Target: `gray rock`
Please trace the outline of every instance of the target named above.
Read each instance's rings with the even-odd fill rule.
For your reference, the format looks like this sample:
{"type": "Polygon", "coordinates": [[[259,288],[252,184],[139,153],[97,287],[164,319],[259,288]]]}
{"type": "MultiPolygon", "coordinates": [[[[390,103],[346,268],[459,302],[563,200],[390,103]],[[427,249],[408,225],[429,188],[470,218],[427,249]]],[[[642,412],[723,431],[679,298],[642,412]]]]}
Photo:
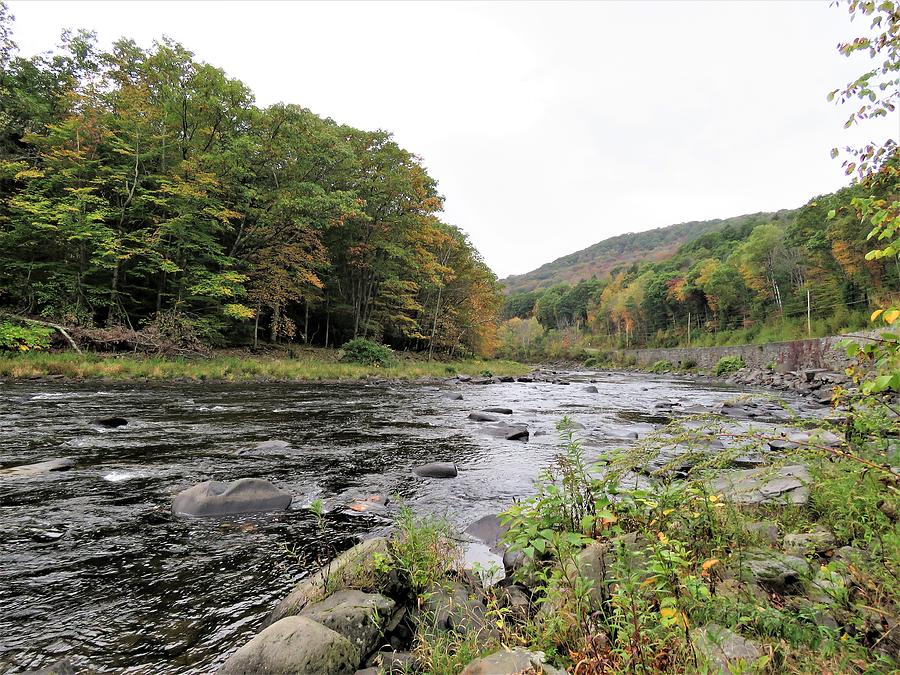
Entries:
{"type": "Polygon", "coordinates": [[[477,634],[484,639],[499,638],[498,630],[487,620],[485,607],[479,599],[463,585],[457,582],[448,582],[444,587],[434,586],[426,592],[423,608],[436,628],[477,634]]]}
{"type": "Polygon", "coordinates": [[[777,523],[770,521],[758,521],[749,523],[746,526],[747,531],[766,540],[767,543],[774,546],[778,543],[779,537],[779,531],[777,523]]]}
{"type": "Polygon", "coordinates": [[[870,561],[871,557],[867,551],[850,546],[844,546],[835,550],[833,559],[844,563],[855,564],[866,563],[870,561]]]}
{"type": "Polygon", "coordinates": [[[494,413],[506,415],[510,415],[514,412],[512,409],[505,407],[488,407],[483,409],[483,412],[490,413],[494,413]]]}
{"type": "Polygon", "coordinates": [[[711,483],[710,488],[713,493],[721,493],[726,500],[739,504],[779,503],[801,505],[807,503],[809,496],[808,486],[812,480],[807,468],[802,465],[790,465],[774,470],[766,468],[725,472],[711,483]]]}
{"type": "Polygon", "coordinates": [[[699,657],[711,668],[711,672],[727,675],[737,672],[749,672],[751,666],[755,660],[761,657],[763,653],[757,645],[735,633],[717,624],[709,624],[703,627],[691,631],[692,643],[699,657]]]}
{"type": "Polygon", "coordinates": [[[526,556],[521,550],[512,550],[508,549],[504,552],[502,561],[508,576],[512,574],[523,567],[526,561],[526,556]]]}
{"type": "Polygon", "coordinates": [[[309,618],[298,616],[289,616],[267,627],[227,659],[218,672],[226,675],[268,673],[314,675],[348,675],[355,672],[361,659],[359,652],[346,638],[335,631],[309,618]]]}
{"type": "Polygon", "coordinates": [[[487,431],[491,436],[508,440],[518,440],[527,441],[529,438],[529,432],[527,426],[521,425],[502,423],[487,427],[487,431]]]}
{"type": "Polygon", "coordinates": [[[479,422],[498,422],[500,418],[495,415],[489,414],[484,412],[480,412],[476,411],[469,414],[468,419],[479,422]]]}
{"type": "Polygon", "coordinates": [[[461,393],[455,392],[454,393],[450,393],[445,396],[446,399],[451,400],[463,400],[463,396],[461,393]]]}
{"type": "Polygon", "coordinates": [[[368,654],[377,644],[386,623],[391,617],[396,605],[394,601],[379,594],[367,593],[357,590],[340,590],[321,601],[303,609],[299,615],[315,621],[340,634],[352,643],[360,655],[368,654]]]}
{"type": "Polygon", "coordinates": [[[833,605],[837,603],[839,598],[848,596],[848,591],[847,586],[841,574],[837,572],[831,572],[825,567],[820,567],[810,581],[807,596],[812,602],[825,605],[833,605]]]}
{"type": "Polygon", "coordinates": [[[409,652],[387,651],[381,651],[376,654],[371,661],[377,668],[379,673],[394,675],[419,672],[421,671],[421,665],[418,658],[413,654],[409,652]]]}
{"type": "Polygon", "coordinates": [[[278,604],[267,619],[267,623],[273,623],[287,616],[297,614],[310,604],[323,599],[328,592],[333,592],[349,587],[367,587],[369,580],[373,579],[376,562],[379,557],[385,558],[388,554],[388,540],[383,537],[376,537],[364,541],[346,551],[330,562],[317,572],[302,580],[278,604]]]}
{"type": "Polygon", "coordinates": [[[586,387],[585,386],[584,391],[588,393],[595,393],[593,394],[599,393],[599,389],[594,385],[590,385],[586,387]]]}
{"type": "Polygon", "coordinates": [[[739,565],[738,575],[745,582],[751,582],[784,595],[798,594],[803,592],[804,580],[808,579],[810,572],[810,568],[806,561],[800,558],[779,553],[773,550],[763,549],[752,549],[745,552],[742,558],[734,562],[739,565]]]}
{"type": "Polygon", "coordinates": [[[836,547],[836,541],[833,534],[824,527],[818,526],[812,531],[807,533],[791,534],[785,535],[784,540],[784,547],[786,554],[797,556],[801,556],[824,553],[836,547]]]}
{"type": "Polygon", "coordinates": [[[433,462],[427,464],[421,465],[413,469],[414,473],[418,476],[432,478],[454,478],[459,474],[456,465],[451,462],[433,462]]]}
{"type": "Polygon", "coordinates": [[[471,524],[465,529],[465,533],[477,539],[492,548],[497,547],[500,542],[501,537],[509,530],[509,526],[502,524],[498,515],[492,514],[482,517],[471,524]]]}
{"type": "Polygon", "coordinates": [[[34,671],[28,671],[22,674],[24,675],[75,675],[76,672],[69,658],[64,658],[44,668],[34,671]]]}
{"type": "Polygon", "coordinates": [[[521,383],[530,383],[534,382],[534,378],[532,377],[522,376],[524,377],[519,377],[518,376],[517,381],[521,383]]]}
{"type": "Polygon", "coordinates": [[[55,458],[32,464],[16,466],[0,469],[0,477],[8,477],[13,478],[30,477],[46,473],[53,472],[67,471],[75,466],[75,461],[70,458],[55,458]]]}
{"type": "Polygon", "coordinates": [[[498,603],[501,608],[505,608],[515,617],[519,619],[524,619],[529,616],[531,601],[527,590],[524,586],[516,585],[511,585],[502,589],[498,597],[498,603]]]}
{"type": "Polygon", "coordinates": [[[462,670],[461,675],[519,675],[526,673],[537,675],[561,675],[565,672],[552,667],[545,662],[545,655],[541,652],[533,652],[521,647],[516,647],[507,651],[500,651],[472,661],[462,670]]]}
{"type": "Polygon", "coordinates": [[[128,420],[124,418],[115,416],[100,418],[93,420],[93,424],[107,428],[117,428],[128,424],[128,420]]]}
{"type": "Polygon", "coordinates": [[[256,478],[246,478],[227,483],[216,481],[206,481],[178,493],[173,500],[172,510],[174,514],[194,516],[218,516],[245,513],[284,510],[290,506],[292,499],[291,495],[265,480],[256,478]]]}

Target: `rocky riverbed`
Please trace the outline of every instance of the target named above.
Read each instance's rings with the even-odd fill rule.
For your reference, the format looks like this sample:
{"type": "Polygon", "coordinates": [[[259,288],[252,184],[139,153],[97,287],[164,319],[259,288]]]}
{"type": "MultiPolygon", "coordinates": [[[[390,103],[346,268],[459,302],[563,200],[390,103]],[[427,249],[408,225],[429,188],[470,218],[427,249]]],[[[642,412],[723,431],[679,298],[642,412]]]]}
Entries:
{"type": "MultiPolygon", "coordinates": [[[[0,404],[0,528],[0,605],[0,668],[13,672],[44,667],[61,659],[94,672],[209,672],[257,633],[275,604],[325,558],[351,546],[360,537],[387,531],[399,503],[446,516],[461,529],[533,492],[533,481],[559,448],[556,423],[565,415],[575,419],[588,454],[597,457],[641,439],[670,421],[713,411],[722,417],[722,439],[710,439],[706,452],[726,447],[729,430],[753,428],[770,438],[768,449],[779,453],[806,442],[790,424],[794,414],[826,417],[830,410],[816,401],[788,395],[788,407],[761,399],[727,403],[749,389],[725,383],[702,383],[679,377],[542,371],[525,378],[454,378],[429,385],[370,381],[356,384],[124,385],[52,382],[4,382],[0,404]],[[228,487],[245,478],[272,484],[264,514],[209,505],[211,499],[246,492],[228,487]],[[217,517],[187,517],[172,509],[175,496],[209,481],[203,508],[212,508],[217,517]],[[325,504],[324,531],[307,507],[318,498],[325,504]]],[[[750,457],[728,468],[733,491],[754,500],[772,493],[754,472],[764,460],[750,457]]],[[[663,468],[677,471],[698,454],[675,443],[666,465],[635,472],[638,481],[663,468]]],[[[802,500],[803,474],[783,475],[779,496],[802,500]]]]}

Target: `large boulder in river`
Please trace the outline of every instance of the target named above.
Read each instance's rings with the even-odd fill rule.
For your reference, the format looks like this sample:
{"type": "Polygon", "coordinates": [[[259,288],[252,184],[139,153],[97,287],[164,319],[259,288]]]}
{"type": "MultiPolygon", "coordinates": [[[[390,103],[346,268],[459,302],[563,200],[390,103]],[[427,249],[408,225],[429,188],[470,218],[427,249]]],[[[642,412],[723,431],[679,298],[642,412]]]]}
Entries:
{"type": "Polygon", "coordinates": [[[298,616],[289,616],[267,627],[231,656],[217,672],[224,674],[244,674],[269,673],[307,675],[349,675],[355,672],[361,660],[359,652],[347,638],[310,618],[298,616]]]}
{"type": "Polygon", "coordinates": [[[495,407],[488,407],[483,409],[483,412],[492,413],[502,414],[507,415],[512,415],[513,412],[511,408],[494,406],[495,407]]]}
{"type": "Polygon", "coordinates": [[[495,422],[499,421],[499,417],[495,415],[477,411],[469,414],[468,419],[478,422],[495,422]]]}
{"type": "Polygon", "coordinates": [[[451,462],[431,462],[417,467],[413,469],[414,473],[420,477],[439,478],[454,478],[459,474],[456,465],[451,462]]]}
{"type": "Polygon", "coordinates": [[[17,478],[33,476],[51,472],[55,472],[66,471],[75,466],[75,461],[70,458],[55,458],[36,463],[5,468],[0,470],[0,477],[13,477],[17,478]]]}
{"type": "Polygon", "coordinates": [[[527,426],[522,424],[516,424],[498,423],[487,428],[488,433],[493,437],[500,438],[507,440],[518,440],[527,441],[530,435],[527,426]]]}
{"type": "Polygon", "coordinates": [[[124,418],[116,416],[110,416],[112,417],[98,418],[93,420],[93,424],[107,428],[117,428],[128,424],[128,420],[124,418]]]}
{"type": "Polygon", "coordinates": [[[285,510],[290,506],[292,499],[291,495],[265,480],[256,478],[246,478],[227,483],[216,481],[206,481],[178,493],[174,498],[172,508],[173,513],[192,516],[217,516],[246,513],[285,510]]]}

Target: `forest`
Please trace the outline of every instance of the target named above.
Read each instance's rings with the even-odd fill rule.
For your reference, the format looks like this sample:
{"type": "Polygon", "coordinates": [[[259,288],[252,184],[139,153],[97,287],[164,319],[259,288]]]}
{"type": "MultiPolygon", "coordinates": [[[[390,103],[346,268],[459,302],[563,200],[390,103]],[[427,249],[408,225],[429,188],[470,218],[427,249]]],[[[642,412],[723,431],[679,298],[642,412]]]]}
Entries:
{"type": "Polygon", "coordinates": [[[442,197],[419,157],[398,145],[389,132],[360,130],[320,117],[298,104],[257,105],[249,86],[195,57],[187,48],[165,37],[145,50],[129,39],[119,39],[108,52],[100,49],[93,32],[65,32],[57,49],[30,58],[18,54],[10,10],[0,2],[0,229],[0,311],[51,321],[129,343],[151,334],[185,344],[250,345],[261,340],[335,346],[363,336],[401,348],[461,356],[490,353],[495,343],[496,317],[502,301],[498,282],[461,229],[442,221],[442,197]]]}
{"type": "MultiPolygon", "coordinates": [[[[538,290],[511,293],[505,298],[500,332],[501,350],[506,356],[523,358],[575,356],[582,347],[619,348],[627,347],[729,344],[834,334],[867,326],[870,307],[891,303],[900,289],[900,264],[896,257],[868,258],[870,225],[861,220],[853,198],[897,200],[896,181],[886,180],[871,186],[854,185],[813,199],[799,209],[743,216],[690,239],[664,260],[620,264],[607,275],[570,284],[560,283],[538,290]]],[[[881,170],[892,175],[898,165],[895,157],[881,170]]]]}

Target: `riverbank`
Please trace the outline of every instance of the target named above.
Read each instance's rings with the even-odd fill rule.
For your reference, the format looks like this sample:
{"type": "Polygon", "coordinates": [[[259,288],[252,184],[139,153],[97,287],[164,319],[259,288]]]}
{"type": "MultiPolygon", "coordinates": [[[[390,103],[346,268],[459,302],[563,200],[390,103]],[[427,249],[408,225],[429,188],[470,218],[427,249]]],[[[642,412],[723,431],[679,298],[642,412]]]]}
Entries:
{"type": "Polygon", "coordinates": [[[754,433],[733,422],[761,416],[775,418],[786,409],[767,401],[742,399],[705,412],[691,405],[690,421],[674,421],[634,446],[605,455],[602,472],[588,459],[576,424],[562,425],[563,446],[557,459],[536,483],[536,494],[516,502],[503,513],[481,517],[461,533],[440,519],[401,512],[392,536],[367,540],[298,584],[273,610],[261,632],[230,656],[219,673],[278,669],[301,671],[304,663],[337,660],[341,672],[491,675],[629,672],[894,672],[900,652],[900,602],[897,473],[866,463],[881,454],[877,448],[856,448],[862,454],[846,455],[848,445],[824,420],[792,418],[790,426],[754,433]],[[459,542],[469,537],[503,558],[500,568],[476,563],[459,542]]]}
{"type": "Polygon", "coordinates": [[[0,377],[19,380],[41,378],[83,380],[88,379],[121,380],[250,382],[257,381],[346,381],[376,377],[385,379],[414,380],[466,375],[475,377],[487,374],[501,376],[523,375],[531,371],[529,366],[510,361],[472,359],[448,362],[430,361],[414,358],[398,358],[395,363],[386,367],[342,362],[337,350],[305,349],[289,353],[284,351],[269,355],[229,352],[198,359],[173,359],[158,357],[124,356],[113,354],[78,354],[67,352],[30,352],[0,356],[0,377]]]}

